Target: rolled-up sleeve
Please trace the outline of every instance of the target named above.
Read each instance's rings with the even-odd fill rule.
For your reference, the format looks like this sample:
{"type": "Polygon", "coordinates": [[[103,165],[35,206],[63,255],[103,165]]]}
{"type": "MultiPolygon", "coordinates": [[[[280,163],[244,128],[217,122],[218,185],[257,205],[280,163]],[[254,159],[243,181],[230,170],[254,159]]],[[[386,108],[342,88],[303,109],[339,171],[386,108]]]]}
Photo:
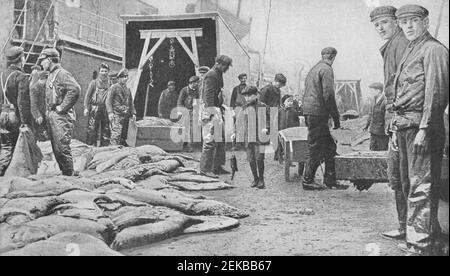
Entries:
{"type": "Polygon", "coordinates": [[[420,129],[426,129],[430,127],[432,123],[442,121],[441,117],[448,103],[449,83],[449,54],[447,49],[442,46],[429,49],[425,55],[423,61],[425,77],[425,94],[423,112],[422,118],[420,124],[420,129]]]}

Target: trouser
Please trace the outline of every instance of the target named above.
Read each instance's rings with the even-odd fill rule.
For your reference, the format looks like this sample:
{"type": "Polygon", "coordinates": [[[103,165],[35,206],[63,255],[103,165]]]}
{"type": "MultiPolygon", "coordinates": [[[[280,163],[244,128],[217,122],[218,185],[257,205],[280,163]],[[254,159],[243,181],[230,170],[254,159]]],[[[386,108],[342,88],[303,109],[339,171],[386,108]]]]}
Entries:
{"type": "Polygon", "coordinates": [[[111,123],[111,137],[110,144],[113,145],[126,145],[126,141],[128,134],[129,120],[129,116],[123,116],[114,114],[113,116],[113,120],[111,123]]]}
{"type": "Polygon", "coordinates": [[[249,162],[252,173],[255,181],[258,180],[264,180],[264,172],[265,166],[264,162],[265,156],[263,149],[264,146],[262,146],[257,143],[249,143],[246,147],[247,161],[249,162]]]}
{"type": "Polygon", "coordinates": [[[321,163],[325,161],[324,184],[329,186],[336,184],[336,175],[334,158],[336,155],[337,146],[329,130],[328,123],[328,117],[322,116],[306,116],[305,121],[308,128],[308,146],[309,150],[308,157],[308,162],[306,168],[305,179],[304,177],[305,184],[312,184],[314,181],[316,172],[321,163]]]}
{"type": "MultiPolygon", "coordinates": [[[[408,171],[404,170],[401,174],[400,159],[399,150],[396,150],[389,146],[388,169],[389,184],[395,194],[395,199],[398,218],[399,224],[399,231],[406,234],[407,214],[407,202],[408,196],[403,190],[403,183],[409,183],[408,175],[408,171]]],[[[391,143],[388,144],[391,145],[391,143]]]]}
{"type": "Polygon", "coordinates": [[[16,144],[18,139],[19,133],[18,129],[11,132],[2,129],[0,135],[0,176],[4,176],[5,173],[10,164],[16,144]]]}
{"type": "Polygon", "coordinates": [[[74,120],[70,114],[58,114],[53,111],[49,111],[47,121],[48,126],[48,130],[51,142],[54,155],[56,160],[63,175],[72,176],[74,171],[73,163],[73,159],[70,146],[71,141],[74,127],[74,120]]]}
{"type": "Polygon", "coordinates": [[[203,123],[203,146],[200,164],[200,172],[207,173],[212,172],[213,168],[215,170],[226,163],[225,142],[216,142],[214,134],[214,125],[213,121],[209,120],[205,120],[203,123]]]}
{"type": "Polygon", "coordinates": [[[399,154],[401,170],[402,186],[402,191],[407,197],[407,213],[406,236],[407,244],[421,251],[425,254],[433,254],[434,245],[440,233],[440,229],[437,216],[438,212],[439,198],[439,186],[441,175],[441,168],[444,139],[443,135],[429,130],[428,136],[430,140],[429,146],[425,153],[421,154],[414,153],[414,140],[419,130],[415,128],[401,130],[397,132],[399,149],[399,154]]]}
{"type": "Polygon", "coordinates": [[[110,141],[110,136],[109,121],[107,113],[105,109],[98,106],[92,106],[89,116],[88,131],[88,136],[87,141],[88,145],[92,145],[97,146],[97,141],[100,134],[100,146],[108,146],[110,141]]]}
{"type": "Polygon", "coordinates": [[[389,140],[389,136],[385,135],[381,135],[373,134],[371,132],[370,143],[370,150],[373,151],[386,151],[388,150],[389,140]]]}

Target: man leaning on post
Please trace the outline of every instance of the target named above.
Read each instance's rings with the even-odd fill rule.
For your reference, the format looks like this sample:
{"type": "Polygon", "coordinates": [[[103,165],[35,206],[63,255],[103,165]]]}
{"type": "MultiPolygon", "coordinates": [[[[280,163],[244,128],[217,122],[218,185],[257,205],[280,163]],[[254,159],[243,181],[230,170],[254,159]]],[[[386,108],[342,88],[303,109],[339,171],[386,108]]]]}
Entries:
{"type": "Polygon", "coordinates": [[[433,255],[438,254],[437,239],[440,233],[440,229],[437,217],[439,201],[439,189],[445,134],[443,114],[448,102],[449,80],[449,56],[448,49],[428,33],[429,23],[428,10],[418,5],[406,5],[398,9],[396,14],[399,24],[410,43],[399,66],[394,83],[395,87],[395,98],[393,106],[395,113],[393,120],[393,129],[396,133],[396,138],[393,142],[399,150],[402,177],[410,180],[404,182],[402,189],[407,197],[406,251],[408,255],[433,255]]]}

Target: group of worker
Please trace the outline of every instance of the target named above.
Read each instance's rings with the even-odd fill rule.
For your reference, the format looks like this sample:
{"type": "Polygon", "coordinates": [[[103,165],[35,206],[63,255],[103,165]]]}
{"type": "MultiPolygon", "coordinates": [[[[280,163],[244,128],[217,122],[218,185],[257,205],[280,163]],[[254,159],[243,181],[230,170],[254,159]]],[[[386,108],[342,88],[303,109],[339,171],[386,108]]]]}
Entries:
{"type": "MultiPolygon", "coordinates": [[[[78,174],[74,171],[73,160],[70,145],[72,138],[76,117],[74,107],[80,96],[81,88],[71,73],[62,67],[60,53],[54,48],[44,49],[40,55],[37,64],[33,66],[31,76],[22,71],[25,64],[24,48],[15,46],[4,51],[8,67],[0,76],[2,91],[0,95],[0,100],[2,104],[0,126],[1,137],[0,160],[0,176],[4,175],[11,161],[21,128],[27,127],[34,132],[35,142],[50,139],[55,158],[63,175],[70,176],[78,174]]],[[[125,145],[129,119],[135,119],[135,111],[131,91],[127,88],[128,74],[127,69],[122,69],[119,73],[110,74],[110,67],[104,63],[100,65],[98,77],[91,82],[86,94],[84,115],[89,118],[88,129],[88,144],[97,145],[99,139],[101,146],[114,145],[125,145]]]]}
{"type": "Polygon", "coordinates": [[[370,18],[382,39],[388,42],[380,49],[384,62],[384,84],[375,84],[370,87],[378,91],[371,109],[371,115],[365,129],[371,129],[371,150],[389,150],[389,160],[388,171],[390,186],[394,190],[400,226],[398,230],[382,233],[383,237],[403,241],[399,247],[410,255],[435,255],[440,253],[438,243],[440,232],[438,220],[439,191],[445,138],[444,111],[448,105],[449,77],[449,50],[429,33],[429,11],[422,6],[414,5],[405,5],[398,9],[391,6],[378,7],[371,12],[370,18]]]}

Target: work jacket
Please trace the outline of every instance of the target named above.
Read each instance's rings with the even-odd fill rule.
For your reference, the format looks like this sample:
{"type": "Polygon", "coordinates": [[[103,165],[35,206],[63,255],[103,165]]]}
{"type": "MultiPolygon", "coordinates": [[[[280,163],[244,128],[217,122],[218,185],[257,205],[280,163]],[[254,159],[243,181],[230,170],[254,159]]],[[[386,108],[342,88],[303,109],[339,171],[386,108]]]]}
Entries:
{"type": "Polygon", "coordinates": [[[104,107],[106,100],[109,88],[110,88],[110,81],[108,77],[107,79],[103,81],[99,78],[96,79],[91,81],[91,82],[88,87],[88,88],[84,101],[85,110],[86,109],[90,111],[93,105],[94,106],[99,106],[104,107]]]}
{"type": "Polygon", "coordinates": [[[289,128],[298,127],[300,126],[300,122],[299,113],[294,105],[293,107],[287,108],[284,107],[280,108],[278,115],[278,126],[279,130],[283,130],[289,128]]]}
{"type": "Polygon", "coordinates": [[[269,107],[279,107],[281,103],[281,90],[273,85],[274,84],[270,84],[261,89],[260,98],[259,97],[260,102],[264,103],[265,104],[269,107]]]}
{"type": "Polygon", "coordinates": [[[45,83],[39,81],[40,76],[43,75],[47,75],[48,78],[48,72],[42,71],[37,74],[31,82],[30,85],[30,92],[31,110],[32,116],[35,120],[41,117],[43,118],[45,117],[46,109],[46,104],[45,100],[46,96],[46,90],[45,83]]]}
{"type": "Polygon", "coordinates": [[[385,121],[386,107],[386,103],[387,101],[385,96],[384,95],[380,95],[380,96],[374,98],[372,102],[368,119],[366,126],[366,128],[369,128],[370,133],[381,136],[386,135],[385,121]]]}
{"type": "Polygon", "coordinates": [[[335,96],[335,85],[333,69],[330,62],[322,60],[310,70],[307,76],[305,84],[305,93],[303,97],[303,112],[305,116],[311,115],[312,116],[331,117],[335,122],[338,121],[340,116],[337,108],[335,96]]]}
{"type": "Polygon", "coordinates": [[[1,74],[2,78],[1,89],[6,88],[5,91],[0,91],[0,106],[5,103],[4,93],[8,102],[14,106],[16,115],[19,120],[22,124],[31,124],[31,111],[29,89],[29,75],[23,72],[21,68],[20,68],[15,65],[11,65],[1,74]]]}
{"type": "Polygon", "coordinates": [[[399,27],[395,34],[380,50],[382,56],[384,61],[384,92],[386,96],[386,106],[389,111],[394,101],[394,97],[395,91],[394,82],[398,67],[401,61],[409,42],[406,38],[402,30],[399,27]]]}
{"type": "Polygon", "coordinates": [[[170,116],[173,109],[177,107],[177,103],[179,96],[177,92],[175,91],[171,92],[170,93],[168,89],[165,89],[161,94],[158,105],[158,115],[165,119],[170,119],[170,116]]]}
{"type": "Polygon", "coordinates": [[[177,106],[186,108],[189,110],[193,110],[193,106],[194,102],[195,99],[199,99],[199,92],[200,91],[191,89],[189,86],[186,86],[180,91],[178,100],[177,105],[177,106]]]}
{"type": "Polygon", "coordinates": [[[223,73],[219,70],[217,66],[215,66],[204,76],[202,96],[206,108],[215,107],[220,108],[223,103],[223,99],[219,96],[224,86],[223,77],[223,73]]]}
{"type": "Polygon", "coordinates": [[[56,65],[50,72],[46,84],[46,100],[47,108],[54,111],[56,107],[60,106],[62,110],[61,113],[64,114],[70,113],[74,113],[73,109],[80,95],[81,87],[74,78],[69,72],[59,65],[56,65]]]}
{"type": "Polygon", "coordinates": [[[107,98],[106,103],[106,108],[109,115],[114,114],[123,117],[132,116],[136,114],[136,112],[133,101],[131,92],[129,88],[124,84],[117,83],[110,87],[107,98]]]}
{"type": "Polygon", "coordinates": [[[414,127],[425,129],[432,127],[436,130],[443,131],[443,113],[448,103],[449,83],[449,56],[448,49],[435,39],[426,31],[421,37],[410,43],[398,69],[395,85],[396,89],[394,108],[396,112],[394,119],[394,127],[397,129],[402,129],[414,127]]]}
{"type": "Polygon", "coordinates": [[[242,91],[248,86],[245,84],[240,84],[233,89],[231,98],[230,107],[234,109],[234,108],[239,106],[240,107],[244,106],[246,103],[246,101],[243,95],[242,96],[242,91]]]}

